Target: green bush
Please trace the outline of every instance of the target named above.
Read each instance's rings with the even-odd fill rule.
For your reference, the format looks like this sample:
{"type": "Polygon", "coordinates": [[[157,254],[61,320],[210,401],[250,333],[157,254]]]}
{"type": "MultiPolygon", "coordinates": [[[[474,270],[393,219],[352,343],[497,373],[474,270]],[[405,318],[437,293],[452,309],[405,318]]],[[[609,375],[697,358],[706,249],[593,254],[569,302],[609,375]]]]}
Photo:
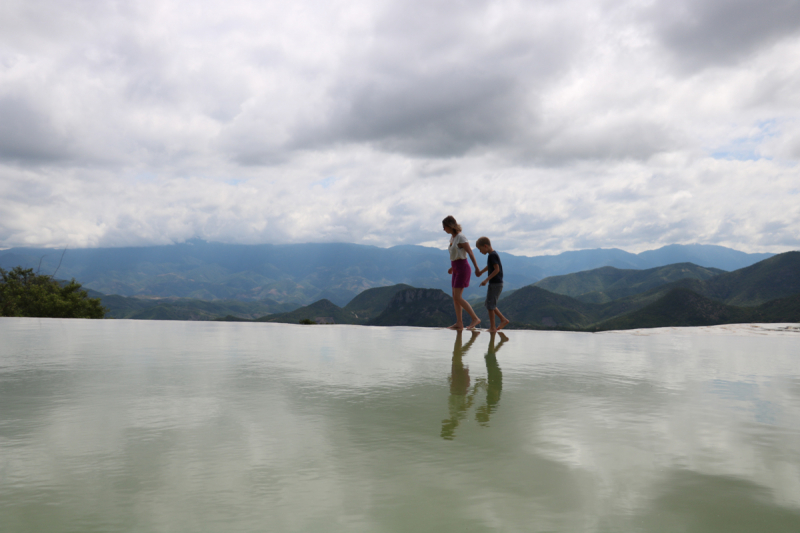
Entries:
{"type": "Polygon", "coordinates": [[[302,319],[298,322],[301,324],[310,325],[310,324],[314,324],[316,323],[312,320],[308,318],[304,318],[306,319],[302,319]]]}
{"type": "Polygon", "coordinates": [[[31,269],[16,267],[9,271],[0,268],[0,316],[15,317],[91,318],[103,318],[107,310],[102,306],[99,298],[88,298],[88,295],[74,279],[63,285],[56,281],[50,276],[37,274],[31,269]]]}

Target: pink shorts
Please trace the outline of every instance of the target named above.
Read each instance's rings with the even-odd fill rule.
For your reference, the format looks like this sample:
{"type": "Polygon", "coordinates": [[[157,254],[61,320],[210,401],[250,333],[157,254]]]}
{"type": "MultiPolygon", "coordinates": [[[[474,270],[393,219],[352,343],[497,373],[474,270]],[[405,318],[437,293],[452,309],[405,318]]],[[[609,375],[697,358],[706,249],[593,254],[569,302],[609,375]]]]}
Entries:
{"type": "Polygon", "coordinates": [[[451,286],[454,288],[468,288],[472,272],[467,259],[460,259],[462,260],[451,261],[452,269],[452,277],[451,286]]]}

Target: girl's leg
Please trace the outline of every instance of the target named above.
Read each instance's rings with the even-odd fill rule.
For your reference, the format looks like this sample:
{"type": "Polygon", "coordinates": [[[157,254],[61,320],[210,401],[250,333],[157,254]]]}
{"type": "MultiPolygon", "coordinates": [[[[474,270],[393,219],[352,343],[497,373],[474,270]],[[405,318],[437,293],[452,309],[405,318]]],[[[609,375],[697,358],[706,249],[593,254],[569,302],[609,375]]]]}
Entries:
{"type": "Polygon", "coordinates": [[[461,303],[463,299],[460,294],[463,292],[463,288],[452,288],[453,294],[453,299],[456,317],[456,323],[448,328],[453,329],[459,330],[463,329],[462,312],[462,307],[461,303]]]}
{"type": "Polygon", "coordinates": [[[479,319],[469,303],[462,296],[463,288],[455,289],[453,289],[454,301],[458,298],[460,306],[467,311],[471,318],[471,324],[466,328],[471,329],[480,324],[481,320],[479,319]]]}

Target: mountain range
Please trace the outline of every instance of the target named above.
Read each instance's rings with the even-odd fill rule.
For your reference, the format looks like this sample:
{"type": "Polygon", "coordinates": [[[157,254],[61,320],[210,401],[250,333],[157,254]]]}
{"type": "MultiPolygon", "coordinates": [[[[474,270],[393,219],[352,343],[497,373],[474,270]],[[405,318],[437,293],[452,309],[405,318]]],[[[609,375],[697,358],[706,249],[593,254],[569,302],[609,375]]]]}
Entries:
{"type": "MultiPolygon", "coordinates": [[[[404,284],[416,287],[450,290],[449,263],[446,251],[422,246],[405,245],[388,248],[342,243],[237,245],[192,240],[182,244],[129,248],[100,248],[59,250],[35,248],[14,248],[0,251],[0,267],[7,269],[20,266],[67,279],[76,278],[86,288],[105,294],[152,299],[188,299],[210,301],[239,301],[261,303],[273,310],[278,303],[296,307],[324,299],[342,307],[366,289],[404,284]]],[[[504,265],[506,292],[529,285],[545,278],[605,267],[629,270],[650,269],[678,263],[692,263],[710,270],[736,270],[767,258],[774,254],[749,254],[720,246],[704,245],[672,245],[634,255],[619,249],[583,250],[531,257],[500,253],[504,265]]],[[[620,287],[609,287],[609,293],[580,297],[598,303],[618,296],[620,287]]],[[[474,282],[465,292],[467,299],[484,293],[474,282]]],[[[483,257],[477,253],[479,264],[485,263],[483,257]]]]}
{"type": "MultiPolygon", "coordinates": [[[[747,321],[778,322],[800,322],[800,252],[786,252],[734,272],[716,272],[690,264],[682,264],[636,272],[609,267],[553,278],[515,290],[498,304],[504,314],[512,320],[511,328],[553,328],[589,331],[638,327],[706,325],[747,321]],[[599,303],[587,301],[586,295],[603,294],[607,298],[615,292],[624,296],[599,303]],[[583,301],[564,293],[584,296],[583,301]],[[687,277],[679,278],[682,271],[687,277]]],[[[333,318],[337,323],[444,327],[453,323],[453,305],[451,296],[438,289],[421,289],[398,285],[364,291],[358,298],[371,301],[369,311],[357,316],[351,303],[343,309],[325,299],[287,313],[264,316],[260,321],[296,323],[301,320],[323,316],[333,318]]],[[[486,325],[488,321],[486,310],[476,305],[476,311],[486,325]]]]}
{"type": "Polygon", "coordinates": [[[737,323],[761,323],[800,322],[800,294],[768,301],[756,307],[731,306],[705,297],[685,288],[672,288],[665,296],[637,311],[602,322],[596,326],[595,331],[663,327],[667,326],[676,327],[703,326],[737,323]]]}
{"type": "Polygon", "coordinates": [[[705,280],[726,272],[722,269],[701,267],[691,263],[679,263],[643,270],[621,269],[610,267],[604,267],[577,273],[548,277],[533,285],[555,293],[566,295],[587,303],[604,303],[643,292],[667,283],[687,278],[692,279],[705,280]]]}

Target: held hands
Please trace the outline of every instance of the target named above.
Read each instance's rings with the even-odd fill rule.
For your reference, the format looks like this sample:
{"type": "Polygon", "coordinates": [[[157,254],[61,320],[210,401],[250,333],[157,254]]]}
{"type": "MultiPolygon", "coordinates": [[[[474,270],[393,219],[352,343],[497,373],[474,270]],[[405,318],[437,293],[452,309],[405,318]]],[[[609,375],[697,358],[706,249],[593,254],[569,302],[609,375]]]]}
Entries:
{"type": "Polygon", "coordinates": [[[453,269],[452,268],[452,267],[448,269],[448,274],[452,274],[453,269]]]}

